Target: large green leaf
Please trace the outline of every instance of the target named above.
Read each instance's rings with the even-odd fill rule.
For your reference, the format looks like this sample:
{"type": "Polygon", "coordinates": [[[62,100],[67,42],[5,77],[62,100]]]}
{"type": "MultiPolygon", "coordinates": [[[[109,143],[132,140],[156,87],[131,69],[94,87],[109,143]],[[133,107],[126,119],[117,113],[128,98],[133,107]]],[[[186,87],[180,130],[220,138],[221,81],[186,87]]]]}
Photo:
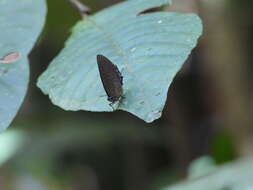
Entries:
{"type": "Polygon", "coordinates": [[[0,63],[0,132],[6,128],[7,128],[15,116],[24,98],[27,89],[29,78],[28,54],[33,46],[41,30],[45,20],[46,8],[44,0],[0,0],[0,57],[2,58],[12,52],[16,52],[20,53],[20,57],[18,61],[13,63],[0,63]]]}
{"type": "Polygon", "coordinates": [[[253,176],[253,163],[252,158],[250,159],[246,159],[231,163],[227,164],[224,166],[204,176],[186,181],[170,187],[162,189],[165,190],[204,190],[202,189],[209,190],[248,190],[253,189],[253,180],[252,182],[253,176]]]}
{"type": "Polygon", "coordinates": [[[44,93],[49,95],[53,103],[67,110],[113,111],[109,104],[99,76],[96,60],[96,54],[102,54],[109,58],[113,63],[117,65],[124,78],[123,82],[124,96],[119,105],[118,109],[127,111],[139,117],[147,122],[151,122],[160,117],[166,100],[168,88],[174,77],[184,62],[191,51],[195,46],[198,38],[202,32],[202,26],[201,21],[197,15],[167,12],[159,12],[144,14],[137,14],[150,8],[161,6],[170,2],[170,0],[129,0],[102,11],[81,21],[74,27],[72,36],[70,37],[60,55],[55,58],[48,68],[40,77],[38,81],[38,85],[44,93]]]}

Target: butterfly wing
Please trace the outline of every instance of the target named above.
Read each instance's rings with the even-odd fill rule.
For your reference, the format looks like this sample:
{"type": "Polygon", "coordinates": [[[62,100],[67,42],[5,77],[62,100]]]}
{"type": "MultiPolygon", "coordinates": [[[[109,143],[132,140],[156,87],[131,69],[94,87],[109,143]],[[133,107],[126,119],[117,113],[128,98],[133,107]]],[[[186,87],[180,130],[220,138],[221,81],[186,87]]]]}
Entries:
{"type": "Polygon", "coordinates": [[[123,78],[121,74],[116,65],[113,64],[109,59],[102,55],[97,55],[97,62],[101,80],[106,93],[108,97],[108,100],[112,102],[113,103],[119,100],[122,95],[123,91],[122,87],[123,83],[123,78]]]}

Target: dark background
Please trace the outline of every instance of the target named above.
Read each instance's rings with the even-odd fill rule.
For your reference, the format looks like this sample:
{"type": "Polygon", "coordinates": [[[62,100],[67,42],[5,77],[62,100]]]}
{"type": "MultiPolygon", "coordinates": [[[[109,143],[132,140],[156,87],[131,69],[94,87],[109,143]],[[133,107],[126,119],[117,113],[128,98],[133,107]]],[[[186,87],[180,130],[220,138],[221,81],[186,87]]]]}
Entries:
{"type": "MultiPolygon", "coordinates": [[[[59,53],[70,33],[71,28],[80,18],[78,11],[65,0],[48,0],[48,14],[45,28],[38,42],[30,55],[31,79],[28,93],[21,110],[9,129],[15,131],[22,131],[26,137],[24,145],[20,148],[12,159],[0,167],[0,189],[27,189],[40,190],[42,185],[47,190],[69,189],[74,190],[155,190],[184,179],[191,161],[204,155],[209,155],[214,158],[217,164],[233,160],[241,156],[252,154],[253,139],[252,116],[253,112],[252,93],[252,62],[253,2],[249,0],[212,0],[174,0],[174,6],[165,8],[170,11],[195,12],[202,18],[204,26],[204,32],[197,46],[181,70],[177,75],[169,90],[167,102],[161,118],[152,123],[148,124],[126,112],[118,111],[113,113],[67,112],[52,104],[47,96],[43,95],[36,85],[37,78],[47,67],[53,58],[59,53]]],[[[93,13],[121,1],[111,0],[87,0],[83,2],[91,8],[93,13]]]]}

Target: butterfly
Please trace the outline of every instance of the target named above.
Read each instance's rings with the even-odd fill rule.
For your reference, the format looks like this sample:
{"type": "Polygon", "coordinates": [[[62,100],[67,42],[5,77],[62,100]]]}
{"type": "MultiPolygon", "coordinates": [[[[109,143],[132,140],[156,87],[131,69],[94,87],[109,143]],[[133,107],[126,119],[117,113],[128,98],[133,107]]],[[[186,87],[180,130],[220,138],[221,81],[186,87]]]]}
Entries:
{"type": "Polygon", "coordinates": [[[116,65],[112,63],[109,59],[102,55],[97,55],[97,62],[101,80],[105,91],[108,97],[108,99],[107,100],[111,102],[110,105],[111,107],[115,102],[119,101],[122,96],[123,92],[123,77],[116,65]]]}

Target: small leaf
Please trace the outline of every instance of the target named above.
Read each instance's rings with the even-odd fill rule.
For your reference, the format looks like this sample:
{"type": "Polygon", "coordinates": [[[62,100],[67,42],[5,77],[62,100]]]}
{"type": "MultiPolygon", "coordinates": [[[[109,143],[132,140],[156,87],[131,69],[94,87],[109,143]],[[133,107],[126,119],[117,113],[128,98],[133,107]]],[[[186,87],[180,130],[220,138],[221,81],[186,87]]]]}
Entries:
{"type": "Polygon", "coordinates": [[[23,132],[15,131],[7,131],[9,132],[1,133],[0,136],[0,166],[10,159],[24,143],[25,141],[25,134],[21,133],[23,132]]]}
{"type": "Polygon", "coordinates": [[[27,89],[29,77],[29,70],[27,56],[36,40],[43,26],[45,18],[46,9],[44,0],[0,0],[0,75],[0,132],[7,128],[15,116],[24,98],[27,89]]]}
{"type": "Polygon", "coordinates": [[[202,26],[201,21],[197,15],[167,12],[145,12],[150,9],[170,3],[170,0],[129,0],[102,11],[79,22],[74,28],[70,39],[66,42],[65,47],[61,52],[53,61],[48,68],[40,77],[38,81],[38,86],[44,93],[49,95],[53,103],[66,110],[113,111],[109,104],[108,100],[100,79],[96,60],[96,56],[100,53],[116,64],[123,76],[123,97],[117,109],[124,110],[129,112],[148,122],[151,122],[160,117],[167,97],[168,88],[176,74],[192,50],[196,45],[198,37],[202,34],[202,26]]]}
{"type": "Polygon", "coordinates": [[[208,156],[203,156],[193,161],[190,166],[188,170],[188,179],[195,179],[208,174],[214,171],[217,167],[215,162],[213,158],[208,156]]]}
{"type": "Polygon", "coordinates": [[[226,164],[218,169],[217,169],[205,176],[200,177],[199,179],[189,180],[167,188],[162,189],[164,190],[204,190],[202,189],[209,190],[223,190],[227,189],[232,190],[248,190],[253,188],[253,183],[252,179],[253,173],[253,163],[252,158],[250,159],[242,159],[236,162],[231,162],[233,163],[226,164]]]}

